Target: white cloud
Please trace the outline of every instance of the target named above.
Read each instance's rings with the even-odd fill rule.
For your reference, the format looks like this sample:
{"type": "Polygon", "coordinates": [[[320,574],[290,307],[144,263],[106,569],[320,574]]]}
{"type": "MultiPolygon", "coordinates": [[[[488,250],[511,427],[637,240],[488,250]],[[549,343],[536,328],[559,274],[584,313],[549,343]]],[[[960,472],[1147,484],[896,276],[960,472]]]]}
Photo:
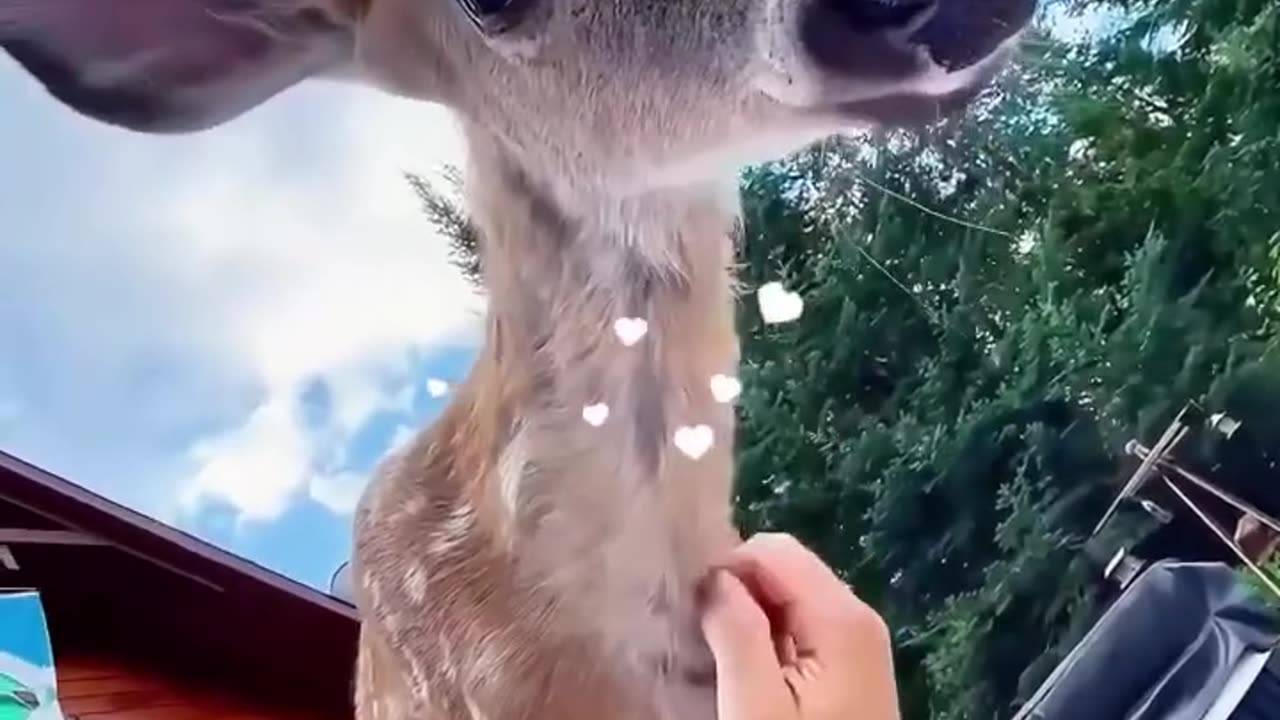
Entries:
{"type": "Polygon", "coordinates": [[[363,476],[330,469],[346,463],[346,449],[355,434],[374,413],[385,410],[407,412],[414,381],[406,368],[397,367],[402,353],[392,352],[387,355],[393,361],[381,367],[374,363],[346,370],[334,368],[323,373],[332,394],[332,415],[322,428],[308,430],[302,419],[298,402],[306,377],[293,378],[269,392],[266,399],[244,422],[219,435],[201,440],[189,452],[198,469],[184,487],[181,504],[188,513],[197,512],[203,503],[212,499],[234,506],[243,522],[269,521],[280,515],[301,492],[339,514],[349,514],[364,483],[363,476]]]}
{"type": "Polygon", "coordinates": [[[417,436],[419,429],[404,425],[398,427],[389,444],[388,453],[398,452],[403,449],[417,436]]]}
{"type": "MultiPolygon", "coordinates": [[[[193,450],[202,463],[186,492],[191,505],[207,498],[229,501],[248,519],[268,520],[280,513],[308,481],[326,448],[346,443],[367,419],[382,409],[407,409],[412,388],[406,365],[409,351],[465,334],[475,323],[467,312],[481,303],[446,259],[445,241],[432,235],[401,172],[415,156],[427,161],[417,169],[428,172],[442,159],[457,161],[455,148],[438,144],[456,136],[439,108],[393,101],[365,90],[349,106],[343,133],[332,139],[336,176],[282,185],[260,154],[265,137],[235,137],[188,171],[185,182],[173,190],[164,220],[175,236],[173,262],[204,283],[225,282],[218,319],[213,325],[229,364],[237,364],[264,387],[267,396],[257,413],[222,437],[193,450]],[[302,431],[292,409],[305,383],[323,377],[333,392],[332,428],[313,438],[302,431]]],[[[338,512],[346,512],[354,480],[324,474],[310,481],[310,497],[338,512]]]]}
{"type": "Polygon", "coordinates": [[[309,484],[309,495],[311,499],[323,505],[336,514],[349,516],[354,510],[366,485],[368,479],[367,475],[349,472],[340,472],[332,474],[322,474],[312,477],[309,484]]]}
{"type": "Polygon", "coordinates": [[[293,172],[269,151],[273,133],[286,127],[231,129],[213,138],[173,182],[169,193],[142,210],[168,239],[169,265],[191,282],[206,285],[222,343],[273,387],[454,334],[470,324],[460,313],[479,304],[458,272],[448,263],[446,242],[432,233],[401,173],[406,168],[428,171],[442,160],[457,160],[456,135],[450,118],[438,107],[388,99],[362,90],[345,104],[345,121],[337,124],[325,150],[332,157],[312,175],[293,172]]]}
{"type": "MultiPolygon", "coordinates": [[[[308,495],[314,501],[324,506],[337,515],[350,516],[354,511],[368,482],[371,478],[373,469],[367,473],[359,473],[347,471],[321,472],[312,475],[307,483],[308,495]]],[[[396,427],[395,431],[387,446],[386,455],[401,452],[418,433],[419,428],[403,424],[396,427]]]]}
{"type": "Polygon", "coordinates": [[[444,109],[347,85],[311,83],[286,93],[227,126],[191,136],[159,137],[132,134],[85,120],[58,106],[13,65],[0,62],[0,134],[22,137],[0,165],[0,209],[6,237],[0,244],[0,337],[13,338],[21,353],[0,352],[0,378],[17,393],[0,395],[0,436],[7,447],[148,512],[164,516],[174,503],[190,514],[209,501],[229,503],[246,520],[269,520],[309,493],[328,506],[343,507],[335,485],[318,480],[369,417],[380,410],[406,410],[413,403],[410,355],[442,345],[474,344],[482,303],[447,259],[447,243],[432,232],[401,172],[433,173],[440,162],[463,159],[458,132],[444,109]],[[301,390],[318,379],[331,390],[330,423],[308,433],[296,408],[301,390]],[[4,414],[24,413],[16,435],[4,431],[4,414]],[[205,433],[192,443],[193,428],[205,433]]]}
{"type": "Polygon", "coordinates": [[[190,508],[207,499],[221,500],[234,506],[246,521],[274,518],[283,512],[304,478],[309,474],[311,447],[305,431],[296,420],[292,398],[284,395],[274,395],[254,411],[243,425],[224,435],[201,441],[190,452],[200,466],[183,491],[182,503],[190,508]]]}

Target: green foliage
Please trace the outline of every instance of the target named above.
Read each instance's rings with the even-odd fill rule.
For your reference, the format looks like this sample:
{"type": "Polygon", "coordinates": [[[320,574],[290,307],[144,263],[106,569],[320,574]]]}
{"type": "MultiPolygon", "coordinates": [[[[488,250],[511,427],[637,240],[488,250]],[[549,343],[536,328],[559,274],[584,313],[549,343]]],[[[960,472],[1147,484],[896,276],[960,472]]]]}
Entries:
{"type": "MultiPolygon", "coordinates": [[[[1241,568],[1239,572],[1243,582],[1250,590],[1254,597],[1277,612],[1280,612],[1280,599],[1259,578],[1246,568],[1241,568]]],[[[1280,577],[1280,556],[1272,556],[1274,557],[1260,568],[1272,578],[1280,577]]]]}
{"type": "Polygon", "coordinates": [[[409,174],[405,176],[422,205],[423,210],[429,221],[449,242],[449,256],[451,261],[477,290],[483,290],[481,265],[479,249],[479,233],[457,200],[463,185],[461,174],[456,167],[446,166],[441,173],[442,179],[451,193],[437,188],[420,176],[409,174]]]}

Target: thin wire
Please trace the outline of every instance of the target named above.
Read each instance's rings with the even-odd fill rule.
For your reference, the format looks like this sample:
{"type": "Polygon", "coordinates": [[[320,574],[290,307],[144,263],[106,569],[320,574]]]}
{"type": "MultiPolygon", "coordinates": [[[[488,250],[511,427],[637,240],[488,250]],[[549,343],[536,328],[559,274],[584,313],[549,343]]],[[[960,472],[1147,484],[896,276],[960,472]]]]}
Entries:
{"type": "MultiPolygon", "coordinates": [[[[857,252],[870,262],[873,266],[916,303],[924,314],[929,322],[936,327],[940,325],[940,321],[936,313],[926,305],[922,299],[902,282],[861,246],[855,239],[851,244],[857,252]]],[[[824,162],[829,148],[834,144],[834,139],[824,139],[818,146],[820,164],[824,162]]],[[[917,203],[908,199],[909,203],[926,211],[933,212],[917,203]]],[[[853,171],[856,176],[873,185],[858,173],[853,171]]],[[[893,196],[893,192],[881,187],[881,189],[893,196]]]]}
{"type": "Polygon", "coordinates": [[[964,227],[1017,240],[1017,236],[1009,232],[993,228],[954,217],[926,206],[911,198],[896,192],[872,180],[856,170],[851,171],[862,181],[886,194],[910,205],[923,212],[948,222],[964,227]]]}
{"type": "MultiPolygon", "coordinates": [[[[1017,237],[1009,232],[970,222],[951,216],[929,207],[911,198],[896,192],[874,181],[855,169],[849,171],[862,182],[927,214],[959,226],[1005,237],[1017,241],[1017,237]]],[[[853,247],[878,270],[917,304],[930,322],[937,327],[941,322],[935,311],[928,307],[916,292],[910,289],[855,241],[853,247]]],[[[820,162],[824,160],[832,143],[831,139],[825,139],[819,144],[820,162]]]]}
{"type": "Polygon", "coordinates": [[[852,244],[858,252],[871,263],[893,283],[914,300],[924,313],[932,324],[939,326],[940,322],[934,311],[926,305],[917,294],[908,288],[890,272],[884,266],[865,250],[856,241],[852,244]]]}

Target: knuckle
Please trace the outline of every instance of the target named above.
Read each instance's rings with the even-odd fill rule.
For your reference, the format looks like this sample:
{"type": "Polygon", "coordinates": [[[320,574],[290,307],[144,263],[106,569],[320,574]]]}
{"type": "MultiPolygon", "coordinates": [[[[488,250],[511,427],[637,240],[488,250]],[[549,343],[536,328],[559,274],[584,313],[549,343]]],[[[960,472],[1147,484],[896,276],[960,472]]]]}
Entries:
{"type": "Polygon", "coordinates": [[[805,548],[799,540],[789,533],[775,532],[766,532],[758,534],[748,541],[749,546],[754,543],[754,547],[770,553],[790,556],[805,548]]]}
{"type": "Polygon", "coordinates": [[[758,533],[749,538],[746,544],[759,547],[773,547],[777,546],[787,538],[792,537],[788,534],[780,532],[767,531],[758,533]]]}
{"type": "Polygon", "coordinates": [[[892,633],[891,629],[882,616],[877,613],[872,612],[868,631],[873,634],[876,639],[888,645],[891,641],[892,633]]]}
{"type": "Polygon", "coordinates": [[[834,614],[838,614],[843,625],[865,631],[873,629],[877,623],[883,623],[876,611],[850,590],[837,602],[833,603],[832,609],[834,614]]]}
{"type": "Polygon", "coordinates": [[[872,608],[859,600],[855,600],[855,602],[850,604],[845,616],[845,622],[848,629],[862,639],[887,643],[892,635],[890,629],[884,618],[872,608]]]}

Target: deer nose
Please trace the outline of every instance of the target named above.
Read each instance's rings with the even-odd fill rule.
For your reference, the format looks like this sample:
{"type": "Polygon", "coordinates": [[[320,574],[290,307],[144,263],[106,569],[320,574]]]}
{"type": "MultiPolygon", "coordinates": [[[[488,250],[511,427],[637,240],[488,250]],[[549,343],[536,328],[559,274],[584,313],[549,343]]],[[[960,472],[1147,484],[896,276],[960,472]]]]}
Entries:
{"type": "Polygon", "coordinates": [[[823,5],[827,6],[830,16],[846,25],[847,29],[859,34],[898,33],[907,34],[922,26],[933,13],[937,6],[935,0],[821,0],[823,5]]]}
{"type": "Polygon", "coordinates": [[[976,63],[996,51],[1000,45],[1027,25],[1036,7],[1036,0],[808,0],[800,20],[800,40],[811,59],[821,70],[841,76],[873,83],[903,81],[924,72],[922,50],[931,62],[948,70],[957,70],[976,63]]]}
{"type": "Polygon", "coordinates": [[[942,0],[934,14],[911,35],[911,40],[926,48],[935,62],[948,70],[960,69],[976,63],[993,52],[1002,44],[1029,24],[1033,18],[1037,4],[1036,0],[942,0]]]}
{"type": "Polygon", "coordinates": [[[809,0],[801,16],[799,32],[800,40],[811,61],[820,69],[835,76],[873,82],[901,81],[916,75],[922,70],[920,53],[913,48],[909,38],[935,14],[936,0],[809,0]]]}

